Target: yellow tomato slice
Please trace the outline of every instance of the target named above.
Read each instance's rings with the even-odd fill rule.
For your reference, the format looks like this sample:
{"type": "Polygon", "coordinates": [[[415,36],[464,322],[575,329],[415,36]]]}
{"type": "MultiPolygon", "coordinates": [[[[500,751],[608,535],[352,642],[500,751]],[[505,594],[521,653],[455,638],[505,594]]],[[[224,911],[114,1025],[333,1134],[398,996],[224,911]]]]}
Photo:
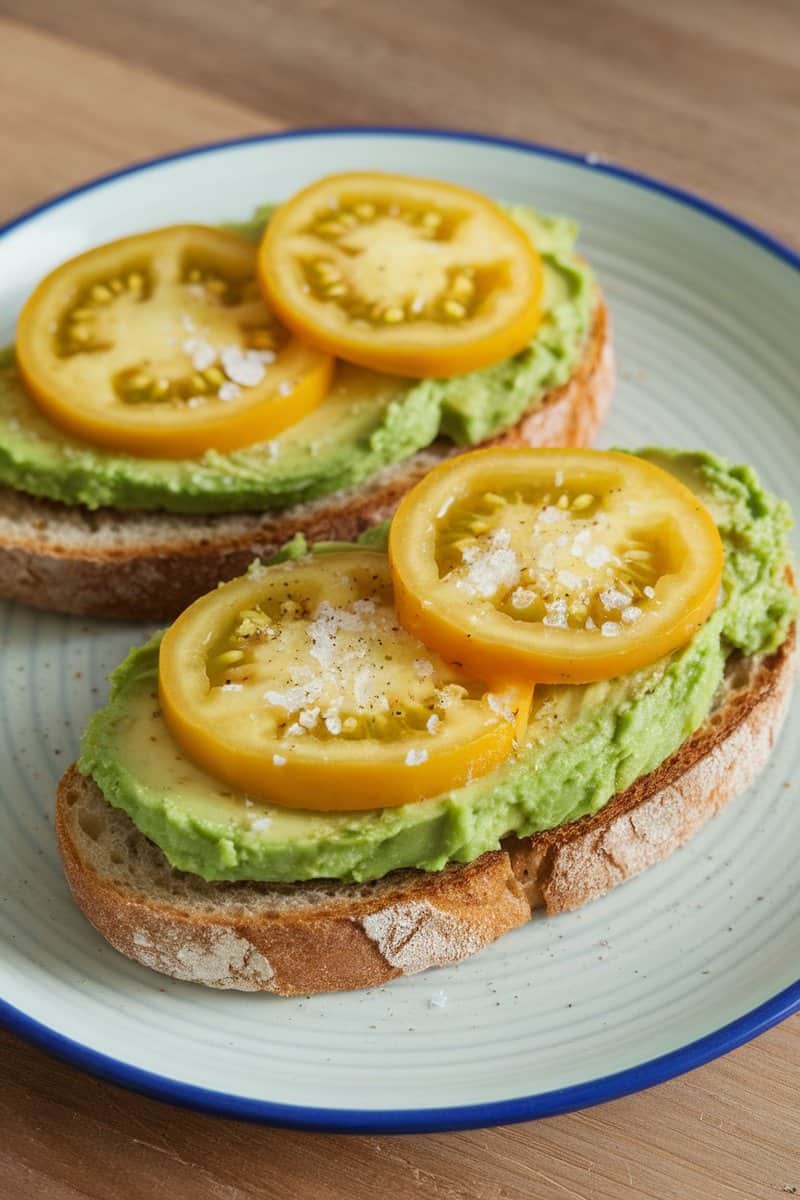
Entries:
{"type": "Polygon", "coordinates": [[[129,237],[97,247],[59,266],[44,279],[25,304],[18,322],[16,351],[21,376],[36,402],[59,427],[100,446],[151,457],[189,458],[209,449],[227,451],[270,438],[314,409],[326,395],[332,368],[331,358],[303,344],[279,323],[262,298],[256,276],[256,248],[244,238],[203,226],[177,226],[129,237]]]}
{"type": "Polygon", "coordinates": [[[162,712],[172,735],[189,756],[219,779],[280,806],[321,810],[359,810],[401,805],[436,795],[491,770],[512,755],[514,742],[524,731],[532,695],[531,684],[494,684],[447,664],[399,626],[394,610],[388,560],[382,553],[355,550],[316,556],[259,569],[196,601],[167,632],[160,648],[159,685],[162,712]]]}
{"type": "Polygon", "coordinates": [[[530,341],[541,318],[542,264],[529,239],[497,205],[479,194],[449,183],[378,173],[354,173],[324,177],[282,204],[269,222],[259,253],[259,271],[263,289],[280,318],[308,342],[351,362],[380,371],[413,377],[452,376],[484,367],[516,353],[530,341]]]}
{"type": "Polygon", "coordinates": [[[404,497],[391,524],[389,550],[398,613],[404,626],[449,660],[459,660],[469,669],[549,683],[582,683],[627,674],[654,661],[688,641],[712,611],[719,593],[723,556],[720,536],[712,517],[695,495],[667,472],[639,458],[621,453],[565,449],[489,449],[458,457],[437,467],[404,497]]]}

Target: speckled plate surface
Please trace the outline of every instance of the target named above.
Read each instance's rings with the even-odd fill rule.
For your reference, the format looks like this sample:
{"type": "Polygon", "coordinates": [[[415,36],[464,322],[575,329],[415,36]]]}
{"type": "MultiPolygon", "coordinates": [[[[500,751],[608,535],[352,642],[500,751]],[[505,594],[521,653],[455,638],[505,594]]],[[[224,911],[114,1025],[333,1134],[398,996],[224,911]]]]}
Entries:
{"type": "MultiPolygon", "coordinates": [[[[535,920],[462,965],[401,980],[378,990],[300,1000],[216,992],[164,979],[120,957],[91,929],[69,899],[54,845],[52,810],[56,778],[75,755],[82,725],[105,695],[107,673],[145,632],[141,627],[41,615],[10,605],[0,607],[0,1015],[12,1029],[92,1071],[162,1098],[240,1117],[326,1129],[432,1129],[506,1122],[563,1111],[645,1087],[724,1052],[800,1007],[800,891],[796,879],[800,838],[800,716],[796,704],[768,768],[758,783],[673,858],[577,914],[535,920]]],[[[767,236],[701,201],[620,169],[533,146],[479,137],[416,131],[328,130],[266,137],[194,150],[96,181],[17,220],[0,233],[0,335],[8,342],[21,301],[38,278],[56,262],[100,241],[162,223],[234,219],[328,171],[366,167],[450,178],[496,196],[575,216],[582,224],[581,248],[599,272],[613,315],[620,372],[615,408],[601,443],[702,446],[754,463],[768,484],[800,508],[798,258],[767,236]]]]}

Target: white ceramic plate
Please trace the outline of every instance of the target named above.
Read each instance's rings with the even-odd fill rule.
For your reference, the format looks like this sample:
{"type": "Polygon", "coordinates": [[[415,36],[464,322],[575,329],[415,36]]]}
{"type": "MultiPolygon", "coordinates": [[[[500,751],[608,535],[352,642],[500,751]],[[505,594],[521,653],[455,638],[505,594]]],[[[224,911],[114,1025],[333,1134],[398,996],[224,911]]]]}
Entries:
{"type": "MultiPolygon", "coordinates": [[[[160,977],[120,957],[93,931],[70,901],[54,847],[52,811],[56,778],[75,755],[86,716],[104,699],[106,674],[144,633],[140,627],[39,615],[8,604],[0,609],[2,716],[0,720],[0,1012],[12,1029],[96,1073],[166,1099],[253,1119],[330,1129],[432,1129],[506,1122],[575,1108],[644,1087],[724,1052],[800,1007],[800,890],[797,885],[800,808],[798,708],[759,783],[673,858],[577,914],[534,921],[457,968],[425,973],[373,991],[300,1000],[209,991],[160,977]],[[447,995],[445,1008],[430,1005],[437,992],[447,995]]],[[[400,130],[327,130],[266,137],[194,150],[99,180],[18,219],[0,236],[0,336],[8,342],[21,301],[45,270],[92,244],[155,225],[237,218],[329,171],[369,167],[453,179],[495,196],[578,217],[582,225],[582,248],[599,272],[613,314],[620,371],[615,407],[602,443],[702,446],[754,463],[769,485],[800,506],[798,259],[770,238],[695,198],[617,168],[545,149],[483,137],[400,130]]]]}

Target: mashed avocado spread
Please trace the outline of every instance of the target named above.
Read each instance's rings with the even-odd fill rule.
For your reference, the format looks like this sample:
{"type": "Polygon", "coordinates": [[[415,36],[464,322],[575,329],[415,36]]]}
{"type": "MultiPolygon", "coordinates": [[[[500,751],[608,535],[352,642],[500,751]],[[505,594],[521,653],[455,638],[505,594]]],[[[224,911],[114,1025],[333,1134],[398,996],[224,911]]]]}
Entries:
{"type": "MultiPolygon", "coordinates": [[[[515,758],[469,785],[405,807],[358,813],[324,813],[283,809],[244,799],[192,765],[170,738],[158,709],[156,680],[159,637],[131,653],[113,675],[111,702],[93,717],[84,736],[80,769],[94,778],[111,804],[125,810],[142,832],[158,844],[174,867],[216,880],[296,881],[323,877],[362,882],[406,865],[437,871],[449,861],[466,862],[493,848],[510,832],[525,836],[597,811],[616,793],[659,765],[706,719],[721,681],[727,656],[736,649],[750,655],[779,647],[797,610],[797,598],[785,577],[790,516],[787,505],[764,491],[750,468],[728,464],[708,454],[648,449],[639,453],[678,476],[706,503],[717,523],[726,549],[721,604],[685,648],[629,676],[591,685],[537,687],[526,741],[515,758]]],[[[309,550],[298,537],[281,554],[298,558],[309,550]]],[[[376,546],[382,532],[373,529],[368,542],[376,546]]]]}
{"type": "MultiPolygon", "coordinates": [[[[472,445],[515,424],[523,412],[572,376],[591,326],[597,301],[593,273],[574,251],[578,227],[568,219],[542,216],[525,207],[511,208],[511,216],[526,231],[541,254],[545,270],[544,318],[529,346],[514,357],[467,375],[448,379],[406,380],[339,363],[329,395],[318,409],[273,440],[223,454],[212,450],[192,460],[158,460],[104,451],[58,430],[24,393],[16,370],[13,348],[0,351],[0,483],[51,500],[94,508],[107,505],[120,509],[157,509],[196,514],[284,508],[360,484],[384,467],[408,458],[443,434],[462,445],[472,445]]],[[[270,210],[264,208],[249,223],[227,227],[254,239],[261,233],[270,210]]]]}

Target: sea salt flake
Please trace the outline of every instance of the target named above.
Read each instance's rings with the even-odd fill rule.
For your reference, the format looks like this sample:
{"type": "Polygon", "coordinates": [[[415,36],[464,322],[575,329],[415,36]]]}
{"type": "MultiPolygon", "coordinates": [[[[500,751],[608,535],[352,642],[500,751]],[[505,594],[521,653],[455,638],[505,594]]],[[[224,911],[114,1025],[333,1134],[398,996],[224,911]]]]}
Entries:
{"type": "Polygon", "coordinates": [[[428,1003],[429,1008],[445,1009],[448,1004],[448,998],[445,992],[441,990],[439,990],[432,995],[429,1000],[428,1003]]]}

